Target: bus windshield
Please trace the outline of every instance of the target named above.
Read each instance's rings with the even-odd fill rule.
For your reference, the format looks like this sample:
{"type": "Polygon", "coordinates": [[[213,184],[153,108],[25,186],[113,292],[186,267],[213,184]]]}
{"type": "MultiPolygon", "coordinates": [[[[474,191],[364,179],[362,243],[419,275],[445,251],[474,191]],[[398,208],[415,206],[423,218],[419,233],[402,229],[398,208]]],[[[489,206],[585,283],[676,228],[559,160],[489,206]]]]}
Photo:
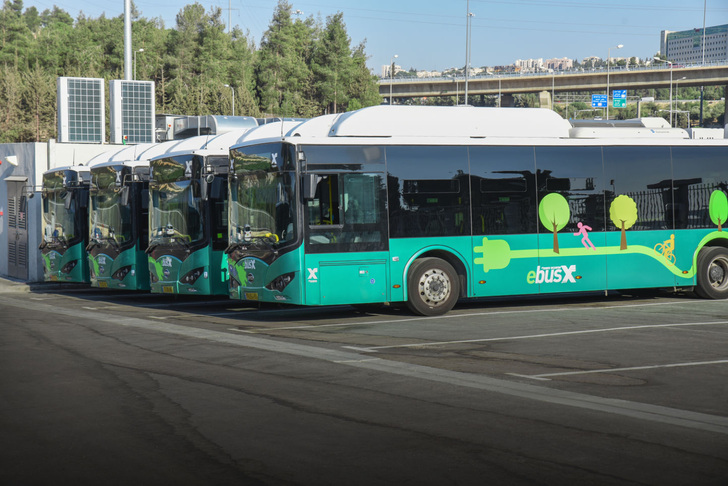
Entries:
{"type": "Polygon", "coordinates": [[[113,167],[106,167],[99,169],[95,169],[92,173],[92,190],[90,200],[90,236],[93,241],[108,241],[114,244],[122,245],[131,241],[133,237],[132,232],[131,209],[129,205],[122,204],[122,187],[117,185],[117,170],[113,167]]]}
{"type": "Polygon", "coordinates": [[[77,203],[73,196],[73,189],[64,186],[64,172],[54,172],[43,176],[43,221],[44,225],[43,234],[44,241],[48,243],[55,242],[67,244],[76,238],[81,237],[76,219],[77,203]]]}
{"type": "Polygon", "coordinates": [[[199,190],[199,183],[194,176],[199,173],[199,165],[193,156],[185,156],[152,161],[152,181],[150,181],[150,191],[151,205],[149,214],[150,234],[150,243],[156,245],[173,239],[191,244],[204,238],[201,214],[201,204],[199,190]]]}
{"type": "Polygon", "coordinates": [[[244,147],[233,151],[232,174],[230,181],[230,202],[229,239],[231,244],[239,244],[249,246],[278,246],[296,240],[296,221],[295,172],[285,167],[281,144],[268,144],[251,147],[244,147]]]}

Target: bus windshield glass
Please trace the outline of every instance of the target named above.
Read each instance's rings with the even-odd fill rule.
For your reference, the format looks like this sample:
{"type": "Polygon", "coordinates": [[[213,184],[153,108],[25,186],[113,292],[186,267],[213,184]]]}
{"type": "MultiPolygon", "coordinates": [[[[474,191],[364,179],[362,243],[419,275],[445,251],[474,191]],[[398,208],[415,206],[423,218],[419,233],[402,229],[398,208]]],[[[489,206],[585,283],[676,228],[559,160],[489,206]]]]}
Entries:
{"type": "Polygon", "coordinates": [[[124,205],[122,199],[122,187],[121,183],[122,173],[122,168],[109,166],[92,170],[92,187],[90,201],[90,236],[92,240],[98,242],[107,241],[114,245],[122,245],[132,240],[131,208],[128,204],[124,205]]]}
{"type": "Polygon", "coordinates": [[[43,175],[43,221],[44,225],[43,234],[44,241],[49,242],[67,243],[81,236],[77,227],[76,220],[77,204],[73,197],[73,190],[65,185],[65,171],[59,171],[43,175]]]}
{"type": "Polygon", "coordinates": [[[172,240],[193,243],[204,238],[201,212],[199,182],[200,163],[198,157],[191,155],[156,160],[151,162],[151,170],[150,193],[151,202],[149,215],[150,233],[150,243],[155,244],[163,243],[172,240]]]}
{"type": "Polygon", "coordinates": [[[284,153],[285,147],[279,143],[245,147],[233,150],[232,171],[230,179],[230,198],[231,202],[229,226],[230,230],[229,238],[231,243],[249,246],[277,247],[296,240],[296,221],[295,172],[292,165],[292,157],[284,153]]]}

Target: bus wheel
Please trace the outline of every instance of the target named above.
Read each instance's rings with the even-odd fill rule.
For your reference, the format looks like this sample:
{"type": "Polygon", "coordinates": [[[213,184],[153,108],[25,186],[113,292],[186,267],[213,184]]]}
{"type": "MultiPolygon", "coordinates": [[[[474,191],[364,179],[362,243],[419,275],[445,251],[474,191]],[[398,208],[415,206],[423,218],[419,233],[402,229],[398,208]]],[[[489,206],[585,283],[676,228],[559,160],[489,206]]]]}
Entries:
{"type": "Polygon", "coordinates": [[[434,316],[444,314],[453,308],[459,296],[459,282],[458,275],[450,264],[438,258],[423,258],[415,261],[410,269],[408,276],[408,297],[407,306],[414,313],[425,316],[434,316]]]}
{"type": "Polygon", "coordinates": [[[721,247],[706,247],[700,251],[697,260],[697,285],[695,289],[695,293],[704,298],[717,299],[723,299],[728,298],[728,249],[721,247]]]}

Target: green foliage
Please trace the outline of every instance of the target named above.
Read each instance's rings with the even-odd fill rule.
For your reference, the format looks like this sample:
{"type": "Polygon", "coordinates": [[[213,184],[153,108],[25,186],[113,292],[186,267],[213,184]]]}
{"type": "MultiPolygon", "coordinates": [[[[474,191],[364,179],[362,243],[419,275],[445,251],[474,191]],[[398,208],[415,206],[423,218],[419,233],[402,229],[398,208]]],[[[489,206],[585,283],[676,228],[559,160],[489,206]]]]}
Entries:
{"type": "Polygon", "coordinates": [[[539,217],[542,224],[550,231],[559,232],[568,223],[570,216],[570,210],[568,202],[561,194],[555,193],[550,193],[543,198],[539,205],[539,217]]]}
{"type": "MultiPolygon", "coordinates": [[[[174,28],[166,28],[160,19],[146,19],[132,4],[132,32],[136,79],[154,81],[156,88],[156,112],[190,115],[231,114],[232,93],[227,84],[235,90],[235,114],[257,116],[262,114],[305,117],[379,104],[378,85],[366,66],[364,43],[352,48],[341,13],[331,16],[323,26],[311,17],[303,19],[294,15],[288,2],[280,0],[258,50],[249,35],[237,27],[226,33],[221,8],[194,3],[180,8],[174,28]]],[[[23,0],[4,0],[0,16],[0,143],[47,140],[56,136],[56,77],[67,76],[124,79],[124,16],[91,18],[81,14],[76,20],[57,6],[39,13],[35,6],[23,11],[23,0]]]]}
{"type": "Polygon", "coordinates": [[[550,193],[545,196],[539,204],[538,211],[540,221],[548,230],[553,232],[553,251],[559,254],[559,249],[557,233],[569,222],[571,215],[569,204],[565,197],[558,193],[550,193]]]}
{"type": "Polygon", "coordinates": [[[637,220],[638,214],[636,204],[633,199],[625,195],[618,195],[613,201],[610,206],[610,219],[617,228],[629,229],[637,220]]]}
{"type": "Polygon", "coordinates": [[[609,212],[611,220],[616,227],[621,229],[621,242],[620,249],[627,249],[626,236],[626,230],[633,226],[638,218],[638,213],[635,201],[631,197],[624,195],[619,195],[611,203],[609,212]]]}
{"type": "Polygon", "coordinates": [[[728,219],[728,198],[724,192],[719,190],[715,190],[711,194],[709,202],[709,214],[712,222],[718,226],[720,231],[722,231],[722,226],[728,219]]]}

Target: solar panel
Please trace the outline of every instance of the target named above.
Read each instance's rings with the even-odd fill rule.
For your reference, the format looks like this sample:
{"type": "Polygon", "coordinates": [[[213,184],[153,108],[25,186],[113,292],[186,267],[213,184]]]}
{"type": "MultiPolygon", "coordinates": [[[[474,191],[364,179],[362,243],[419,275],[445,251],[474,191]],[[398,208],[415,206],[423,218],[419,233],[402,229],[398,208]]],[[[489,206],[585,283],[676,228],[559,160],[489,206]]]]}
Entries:
{"type": "Polygon", "coordinates": [[[111,143],[127,143],[131,144],[146,143],[151,143],[155,141],[155,100],[154,81],[111,80],[110,84],[111,100],[111,143]]]}
{"type": "Polygon", "coordinates": [[[58,142],[103,143],[105,139],[105,113],[104,80],[97,78],[81,78],[59,77],[57,84],[58,108],[58,142]]]}

